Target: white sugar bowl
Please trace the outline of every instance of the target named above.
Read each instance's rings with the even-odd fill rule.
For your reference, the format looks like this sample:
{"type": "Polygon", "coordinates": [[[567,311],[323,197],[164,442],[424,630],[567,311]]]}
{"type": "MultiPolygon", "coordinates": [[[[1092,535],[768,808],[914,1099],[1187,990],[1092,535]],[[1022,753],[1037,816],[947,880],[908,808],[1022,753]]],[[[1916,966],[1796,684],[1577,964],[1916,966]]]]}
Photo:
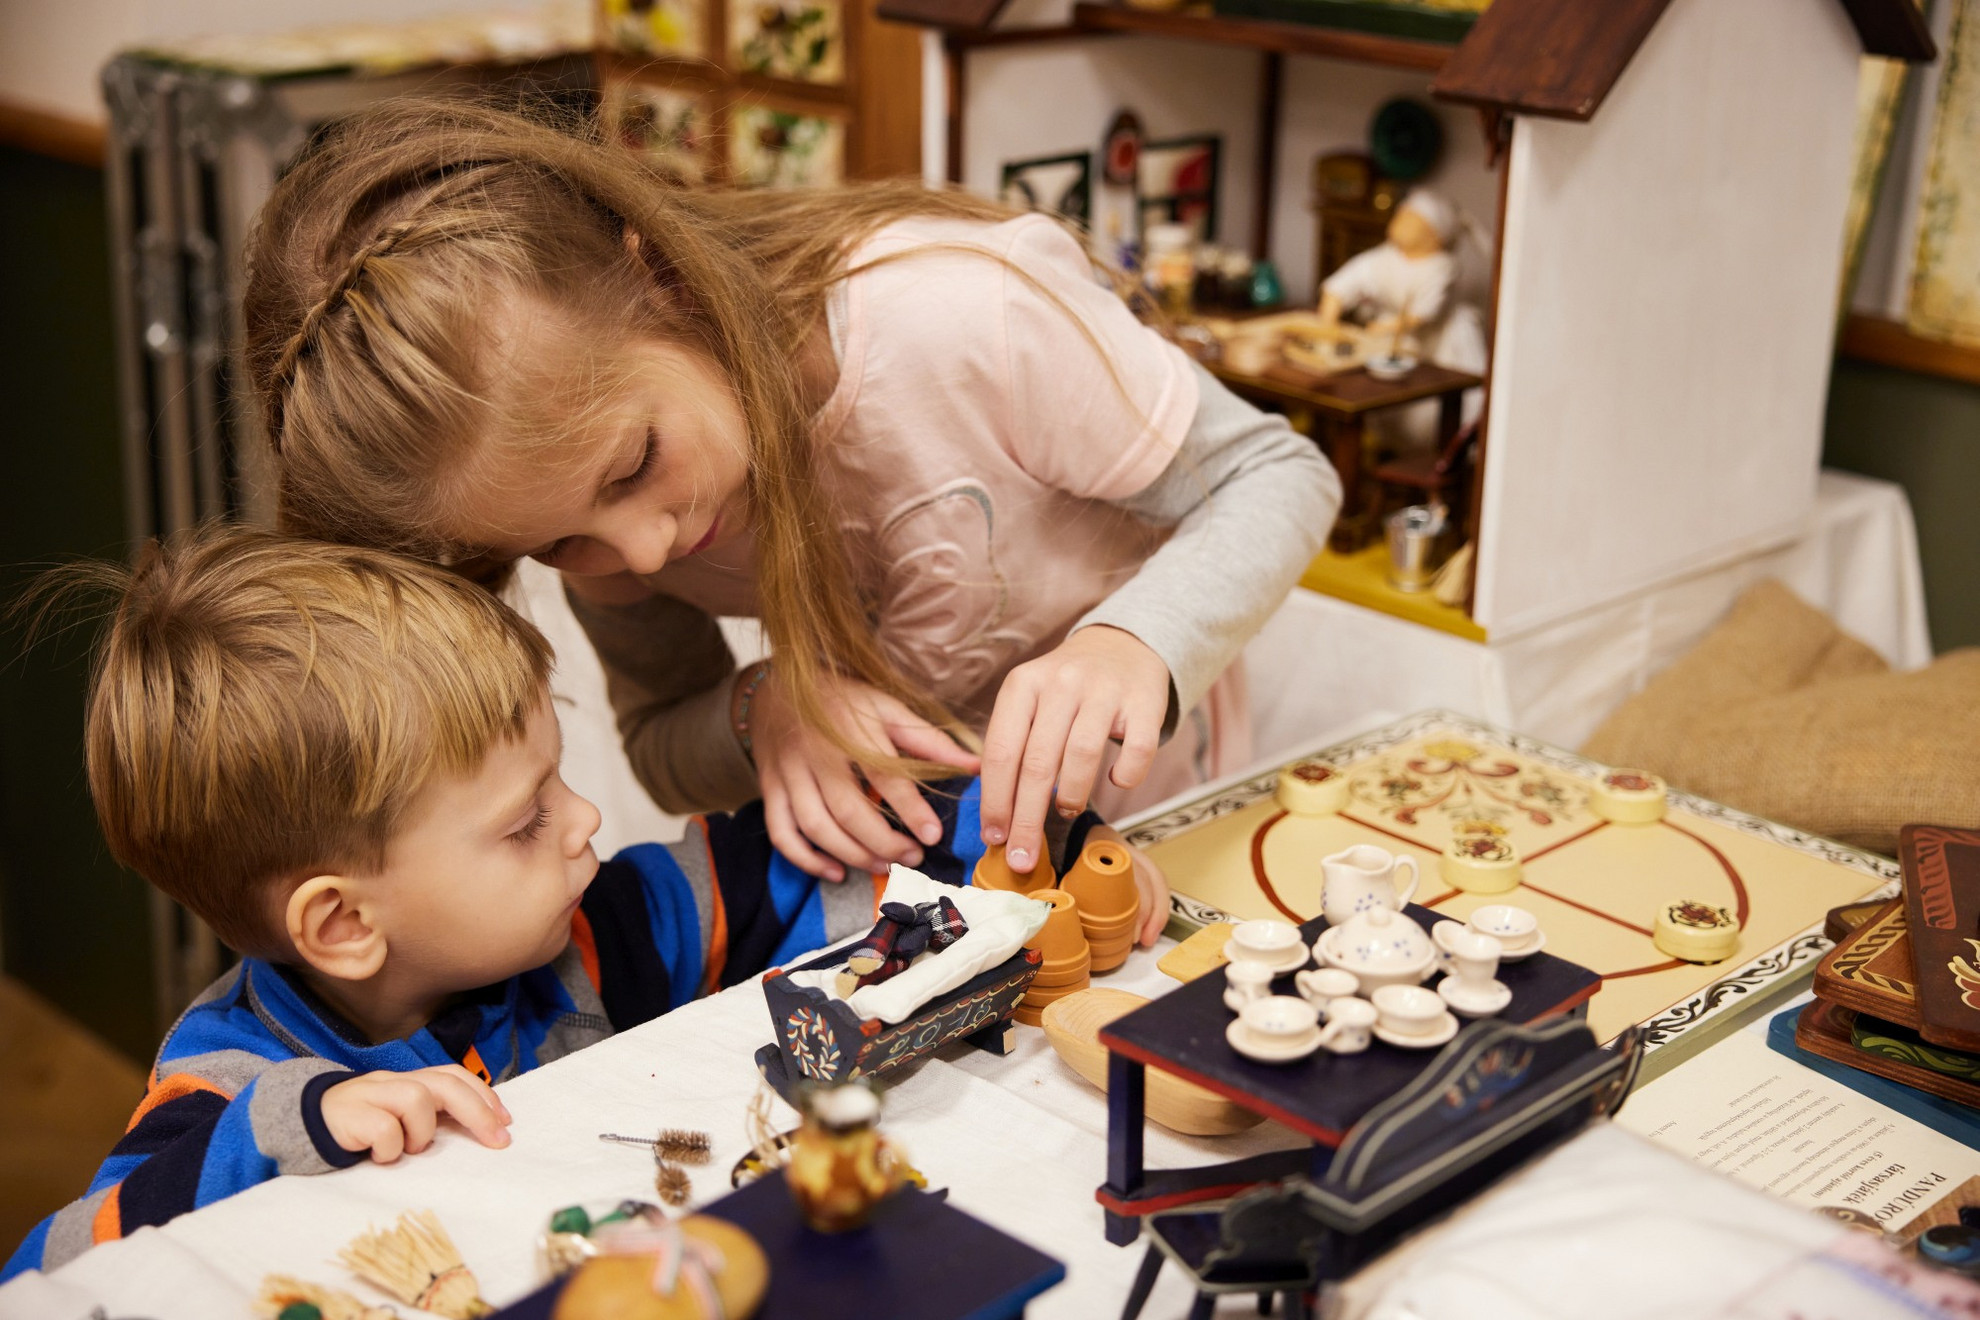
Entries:
{"type": "Polygon", "coordinates": [[[1324,929],[1314,947],[1321,963],[1348,971],[1356,977],[1364,996],[1385,985],[1419,985],[1437,965],[1437,949],[1428,934],[1408,916],[1381,906],[1354,914],[1346,923],[1324,929]]]}

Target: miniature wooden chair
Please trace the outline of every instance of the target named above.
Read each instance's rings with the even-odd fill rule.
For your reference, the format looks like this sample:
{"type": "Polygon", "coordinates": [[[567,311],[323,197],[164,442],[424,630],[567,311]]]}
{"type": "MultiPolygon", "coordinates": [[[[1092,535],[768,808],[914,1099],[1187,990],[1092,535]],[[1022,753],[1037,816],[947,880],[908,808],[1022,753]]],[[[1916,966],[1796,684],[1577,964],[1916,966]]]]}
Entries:
{"type": "Polygon", "coordinates": [[[1396,456],[1374,467],[1369,475],[1384,491],[1377,512],[1388,508],[1387,493],[1391,488],[1401,488],[1408,493],[1407,503],[1440,501],[1452,506],[1454,492],[1466,477],[1470,464],[1470,448],[1477,436],[1478,422],[1474,420],[1456,430],[1438,452],[1416,451],[1396,456]]]}
{"type": "Polygon", "coordinates": [[[1641,1032],[1633,1026],[1608,1049],[1598,1048],[1587,1025],[1577,1018],[1559,1017],[1528,1026],[1487,1019],[1470,1024],[1417,1078],[1358,1121],[1331,1158],[1317,1150],[1318,1181],[1297,1177],[1252,1191],[1218,1208],[1192,1207],[1154,1213],[1144,1223],[1151,1241],[1122,1318],[1135,1320],[1166,1258],[1190,1275],[1199,1292],[1191,1320],[1207,1318],[1220,1292],[1257,1292],[1267,1313],[1273,1293],[1288,1299],[1288,1315],[1304,1320],[1306,1295],[1326,1280],[1341,1278],[1421,1224],[1476,1194],[1494,1180],[1619,1107],[1635,1079],[1641,1056],[1641,1032]]]}

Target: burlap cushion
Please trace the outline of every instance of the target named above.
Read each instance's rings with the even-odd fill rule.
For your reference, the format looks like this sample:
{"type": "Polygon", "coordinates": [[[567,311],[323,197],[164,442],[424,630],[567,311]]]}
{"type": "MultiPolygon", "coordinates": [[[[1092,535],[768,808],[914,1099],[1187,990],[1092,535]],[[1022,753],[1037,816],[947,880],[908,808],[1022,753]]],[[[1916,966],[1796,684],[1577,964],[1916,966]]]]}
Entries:
{"type": "Polygon", "coordinates": [[[1654,770],[1673,785],[1767,818],[1891,855],[1900,825],[1920,821],[1980,827],[1980,648],[1951,652],[1916,673],[1893,673],[1878,655],[1776,581],[1750,588],[1715,630],[1613,713],[1582,750],[1597,761],[1654,770]]]}

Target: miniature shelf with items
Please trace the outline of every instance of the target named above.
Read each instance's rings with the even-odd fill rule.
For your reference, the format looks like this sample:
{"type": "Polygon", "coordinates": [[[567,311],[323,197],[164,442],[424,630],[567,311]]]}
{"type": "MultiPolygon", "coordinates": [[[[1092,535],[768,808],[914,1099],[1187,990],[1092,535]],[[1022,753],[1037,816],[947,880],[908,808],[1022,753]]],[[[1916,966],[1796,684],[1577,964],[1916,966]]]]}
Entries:
{"type": "Polygon", "coordinates": [[[601,0],[598,61],[606,129],[631,149],[648,153],[686,181],[724,183],[745,187],[830,185],[852,178],[883,178],[919,171],[920,57],[916,32],[877,19],[868,0],[601,0]]]}

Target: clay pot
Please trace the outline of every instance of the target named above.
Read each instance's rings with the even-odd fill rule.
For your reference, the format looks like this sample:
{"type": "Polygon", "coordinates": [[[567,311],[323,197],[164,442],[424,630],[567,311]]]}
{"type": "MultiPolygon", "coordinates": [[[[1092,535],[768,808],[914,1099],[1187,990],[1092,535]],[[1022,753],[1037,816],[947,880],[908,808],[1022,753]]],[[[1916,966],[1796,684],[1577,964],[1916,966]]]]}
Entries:
{"type": "Polygon", "coordinates": [[[1026,947],[1039,949],[1043,960],[1042,973],[1067,967],[1087,954],[1087,946],[1075,897],[1060,890],[1046,889],[1029,895],[1035,900],[1046,904],[1052,909],[1043,927],[1027,942],[1026,947]]]}
{"type": "Polygon", "coordinates": [[[1027,992],[1020,1003],[1035,1009],[1041,1009],[1052,1002],[1090,987],[1090,978],[1083,973],[1076,981],[1064,985],[1040,988],[1034,984],[1027,992]]]}
{"type": "Polygon", "coordinates": [[[1028,874],[1011,870],[1003,845],[989,846],[974,869],[972,883],[977,888],[1005,890],[1026,894],[1052,889],[1056,882],[1056,874],[1048,857],[1041,856],[1036,866],[1028,874]]]}
{"type": "Polygon", "coordinates": [[[1047,988],[1067,985],[1083,979],[1089,975],[1091,964],[1090,955],[1083,951],[1078,957],[1071,959],[1060,965],[1044,964],[1034,976],[1031,986],[1038,988],[1047,988]]]}
{"type": "Polygon", "coordinates": [[[1066,872],[1058,887],[1076,897],[1085,920],[1090,924],[1133,914],[1139,904],[1131,855],[1124,845],[1110,840],[1090,842],[1066,872]]]}

